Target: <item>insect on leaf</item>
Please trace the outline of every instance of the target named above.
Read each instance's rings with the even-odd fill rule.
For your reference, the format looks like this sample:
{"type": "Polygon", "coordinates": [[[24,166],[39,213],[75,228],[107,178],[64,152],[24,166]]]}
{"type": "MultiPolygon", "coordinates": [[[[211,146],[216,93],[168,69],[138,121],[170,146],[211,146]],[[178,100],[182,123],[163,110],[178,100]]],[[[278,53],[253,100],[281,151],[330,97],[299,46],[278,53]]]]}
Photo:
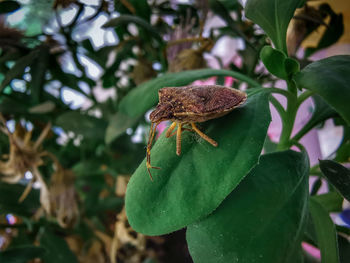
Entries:
{"type": "Polygon", "coordinates": [[[217,141],[219,147],[214,147],[207,142],[195,136],[193,132],[185,131],[182,136],[182,152],[180,157],[175,154],[176,142],[175,137],[165,138],[164,134],[158,139],[151,152],[152,160],[152,165],[159,166],[161,170],[152,170],[153,182],[149,179],[145,159],[133,175],[128,185],[126,197],[126,210],[130,225],[137,231],[149,235],[159,235],[178,230],[211,213],[240,182],[243,178],[258,161],[264,142],[270,119],[268,100],[269,94],[262,92],[247,98],[247,102],[244,106],[233,111],[226,116],[203,123],[201,130],[210,137],[217,141]]]}

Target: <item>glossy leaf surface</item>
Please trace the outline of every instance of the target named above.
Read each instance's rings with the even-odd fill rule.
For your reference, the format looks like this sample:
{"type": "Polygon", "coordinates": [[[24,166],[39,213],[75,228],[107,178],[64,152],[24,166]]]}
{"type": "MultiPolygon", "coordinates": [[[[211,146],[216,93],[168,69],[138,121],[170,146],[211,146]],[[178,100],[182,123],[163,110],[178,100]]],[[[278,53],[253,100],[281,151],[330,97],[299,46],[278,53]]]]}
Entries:
{"type": "Polygon", "coordinates": [[[342,116],[346,120],[349,125],[350,121],[350,109],[349,105],[350,97],[350,55],[340,55],[331,57],[314,62],[305,67],[301,72],[296,75],[295,79],[299,88],[305,88],[316,92],[342,116]]]}
{"type": "Polygon", "coordinates": [[[248,102],[242,107],[221,118],[206,122],[201,129],[209,136],[218,141],[218,147],[216,148],[201,139],[196,138],[192,132],[183,132],[181,156],[177,156],[175,152],[176,146],[175,137],[166,138],[163,134],[154,146],[151,153],[152,165],[161,167],[161,170],[152,170],[154,181],[151,181],[147,172],[145,160],[140,165],[131,178],[127,188],[126,201],[126,210],[130,225],[137,231],[149,235],[158,235],[168,233],[182,228],[211,213],[239,183],[242,179],[258,161],[265,138],[270,119],[267,93],[262,92],[247,98],[248,102]]]}
{"type": "Polygon", "coordinates": [[[300,238],[307,210],[308,190],[307,176],[308,170],[308,160],[307,155],[291,151],[262,155],[259,163],[213,213],[203,220],[188,226],[187,231],[187,239],[190,253],[195,263],[214,262],[236,262],[249,263],[254,262],[259,263],[298,262],[296,258],[300,247],[300,238]]]}

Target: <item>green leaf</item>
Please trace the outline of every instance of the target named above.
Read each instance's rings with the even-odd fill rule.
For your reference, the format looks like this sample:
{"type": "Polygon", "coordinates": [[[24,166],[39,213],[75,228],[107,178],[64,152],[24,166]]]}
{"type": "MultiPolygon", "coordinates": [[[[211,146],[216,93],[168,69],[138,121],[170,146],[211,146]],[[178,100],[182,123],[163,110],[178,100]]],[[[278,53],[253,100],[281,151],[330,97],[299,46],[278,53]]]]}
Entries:
{"type": "Polygon", "coordinates": [[[57,235],[56,235],[47,228],[45,228],[45,230],[42,235],[40,239],[40,245],[46,249],[48,251],[42,256],[43,262],[58,263],[66,262],[73,263],[78,263],[77,259],[75,255],[70,249],[68,245],[65,240],[57,235]]]}
{"type": "Polygon", "coordinates": [[[250,86],[255,87],[260,87],[259,83],[252,80],[244,75],[237,72],[227,70],[205,69],[195,70],[186,71],[175,73],[167,73],[157,78],[141,84],[134,89],[130,92],[121,100],[119,108],[121,112],[131,117],[136,118],[140,117],[148,110],[158,102],[158,89],[165,87],[175,87],[187,85],[191,83],[196,80],[208,78],[214,76],[231,76],[240,80],[247,82],[250,86]]]}
{"type": "Polygon", "coordinates": [[[137,122],[138,118],[135,119],[128,116],[122,113],[118,112],[110,118],[107,129],[106,130],[105,140],[106,144],[109,144],[126,131],[126,129],[131,127],[137,122]]]}
{"type": "Polygon", "coordinates": [[[0,262],[9,263],[27,263],[27,262],[36,258],[40,258],[45,252],[46,250],[42,247],[40,247],[32,245],[26,245],[24,246],[13,247],[11,248],[0,252],[0,262]]]}
{"type": "Polygon", "coordinates": [[[187,227],[187,239],[189,250],[194,262],[199,263],[210,262],[225,263],[230,262],[255,263],[274,263],[299,262],[301,246],[301,236],[307,214],[308,198],[308,171],[309,167],[307,155],[288,150],[288,151],[263,155],[258,164],[246,177],[241,183],[210,216],[187,227]]]}
{"type": "Polygon", "coordinates": [[[287,0],[289,1],[281,0],[248,0],[246,4],[245,9],[246,16],[261,27],[272,40],[276,48],[282,51],[287,54],[286,38],[286,34],[289,23],[293,16],[296,9],[299,5],[305,1],[303,0],[287,0]]]}
{"type": "Polygon", "coordinates": [[[350,55],[340,55],[331,57],[314,62],[305,67],[302,71],[295,76],[295,80],[299,88],[305,88],[316,92],[329,104],[350,124],[350,109],[349,105],[350,97],[350,55]]]}
{"type": "Polygon", "coordinates": [[[286,71],[284,67],[284,63],[286,58],[286,55],[282,52],[278,50],[274,49],[270,46],[264,46],[261,51],[260,53],[260,57],[265,66],[270,73],[278,77],[283,79],[287,79],[287,75],[286,71]]]}
{"type": "Polygon", "coordinates": [[[107,22],[101,27],[105,28],[112,27],[117,27],[119,26],[128,24],[133,23],[143,28],[149,32],[156,39],[160,42],[162,43],[163,41],[162,37],[160,36],[158,31],[153,27],[145,20],[139,17],[131,15],[120,15],[119,17],[113,18],[107,22]]]}
{"type": "MultiPolygon", "coordinates": [[[[11,213],[22,216],[26,216],[28,217],[32,216],[35,212],[40,206],[39,199],[39,191],[34,189],[31,190],[31,191],[24,201],[20,203],[18,201],[25,189],[25,186],[17,184],[0,183],[0,214],[11,213]]],[[[0,179],[1,177],[1,170],[0,172],[0,179]]]]}
{"type": "Polygon", "coordinates": [[[6,73],[5,78],[2,82],[0,86],[0,93],[2,93],[3,89],[15,78],[21,76],[24,72],[25,68],[31,65],[33,61],[37,58],[39,54],[38,50],[34,50],[27,55],[22,57],[16,61],[16,64],[6,73]]]}
{"type": "Polygon", "coordinates": [[[267,93],[262,92],[248,98],[246,105],[221,118],[206,122],[205,129],[202,128],[203,132],[218,142],[219,147],[215,148],[203,140],[196,140],[192,132],[185,131],[182,137],[182,152],[180,157],[175,154],[176,144],[175,137],[167,138],[163,135],[159,138],[152,150],[152,165],[159,166],[162,170],[152,170],[154,181],[151,181],[147,172],[145,159],[132,176],[127,188],[126,199],[126,210],[130,225],[137,231],[149,235],[160,235],[180,229],[211,213],[239,183],[242,179],[258,161],[266,135],[270,119],[267,93]]]}
{"type": "Polygon", "coordinates": [[[317,242],[321,252],[322,263],[334,263],[339,262],[339,258],[338,251],[335,227],[333,222],[329,216],[328,212],[324,209],[322,205],[313,198],[311,198],[309,203],[309,207],[311,214],[312,220],[316,230],[317,242]]]}
{"type": "Polygon", "coordinates": [[[5,14],[9,13],[14,12],[20,8],[21,6],[18,2],[14,1],[7,1],[5,0],[0,2],[0,14],[5,14]]]}
{"type": "Polygon", "coordinates": [[[341,195],[334,191],[335,192],[330,192],[325,194],[317,195],[313,196],[312,198],[322,205],[326,211],[331,212],[341,212],[342,210],[343,199],[341,195]]]}
{"type": "Polygon", "coordinates": [[[347,168],[338,163],[331,160],[320,160],[320,168],[322,172],[327,178],[330,183],[349,201],[350,201],[350,170],[347,168]]]}
{"type": "Polygon", "coordinates": [[[78,112],[71,111],[73,112],[67,112],[59,116],[56,120],[56,125],[61,127],[65,130],[74,132],[76,134],[80,134],[87,138],[103,139],[105,132],[107,124],[103,119],[99,119],[91,116],[81,114],[78,112]]]}

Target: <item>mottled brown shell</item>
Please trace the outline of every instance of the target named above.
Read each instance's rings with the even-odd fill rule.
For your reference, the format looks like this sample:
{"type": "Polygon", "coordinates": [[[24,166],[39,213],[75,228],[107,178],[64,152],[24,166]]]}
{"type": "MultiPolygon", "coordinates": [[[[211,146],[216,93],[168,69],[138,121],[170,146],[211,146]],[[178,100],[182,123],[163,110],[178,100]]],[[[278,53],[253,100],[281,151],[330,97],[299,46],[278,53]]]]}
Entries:
{"type": "Polygon", "coordinates": [[[149,119],[153,122],[158,122],[166,120],[185,123],[186,122],[202,122],[225,115],[240,105],[244,103],[247,97],[246,93],[229,87],[214,85],[207,85],[205,86],[170,87],[163,88],[159,90],[159,102],[155,110],[151,114],[149,119]]]}

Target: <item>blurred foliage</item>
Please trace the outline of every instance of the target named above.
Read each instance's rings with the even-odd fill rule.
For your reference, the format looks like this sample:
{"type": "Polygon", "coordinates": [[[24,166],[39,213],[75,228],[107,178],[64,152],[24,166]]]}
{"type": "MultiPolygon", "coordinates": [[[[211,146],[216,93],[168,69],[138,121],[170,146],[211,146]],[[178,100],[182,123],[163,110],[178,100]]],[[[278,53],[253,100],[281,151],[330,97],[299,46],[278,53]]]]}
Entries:
{"type": "Polygon", "coordinates": [[[350,162],[349,146],[350,56],[339,56],[311,63],[310,55],[337,42],[343,33],[343,15],[335,13],[328,4],[310,7],[304,0],[248,0],[245,9],[239,1],[213,0],[204,1],[116,0],[81,1],[77,0],[0,1],[0,262],[24,262],[76,262],[98,263],[111,262],[191,262],[183,231],[168,233],[188,226],[187,240],[194,262],[271,262],[272,258],[279,262],[302,262],[301,240],[320,247],[326,262],[346,262],[349,229],[334,226],[328,212],[341,210],[344,197],[349,198],[349,169],[339,163],[350,162]],[[183,155],[175,158],[175,140],[161,137],[152,150],[154,162],[163,167],[151,182],[143,161],[150,123],[146,113],[156,105],[158,89],[168,86],[177,87],[208,78],[223,85],[227,76],[231,78],[233,88],[247,88],[248,104],[223,118],[203,124],[203,129],[220,143],[217,149],[198,141],[187,132],[183,137],[183,155]],[[343,139],[338,151],[327,160],[310,169],[306,153],[299,141],[306,133],[330,118],[345,129],[343,139]],[[298,107],[311,95],[315,105],[312,117],[296,135],[290,136],[298,107]],[[266,137],[270,116],[268,101],[279,111],[283,126],[280,141],[276,143],[266,137]],[[300,57],[295,56],[303,40],[320,27],[327,27],[317,47],[310,48],[300,57]],[[217,54],[218,42],[228,38],[241,41],[243,47],[230,47],[222,57],[217,54]],[[311,200],[307,192],[309,174],[320,177],[313,188],[311,200]],[[271,93],[283,94],[289,103],[285,110],[271,93]],[[287,83],[288,90],[273,88],[279,77],[287,83]],[[329,184],[329,193],[319,195],[318,191],[323,182],[329,184]],[[302,153],[287,150],[296,145],[302,153]],[[126,185],[134,172],[127,192],[126,185]],[[234,244],[243,246],[239,252],[234,244]],[[151,237],[143,234],[162,235],[151,237]]]}

